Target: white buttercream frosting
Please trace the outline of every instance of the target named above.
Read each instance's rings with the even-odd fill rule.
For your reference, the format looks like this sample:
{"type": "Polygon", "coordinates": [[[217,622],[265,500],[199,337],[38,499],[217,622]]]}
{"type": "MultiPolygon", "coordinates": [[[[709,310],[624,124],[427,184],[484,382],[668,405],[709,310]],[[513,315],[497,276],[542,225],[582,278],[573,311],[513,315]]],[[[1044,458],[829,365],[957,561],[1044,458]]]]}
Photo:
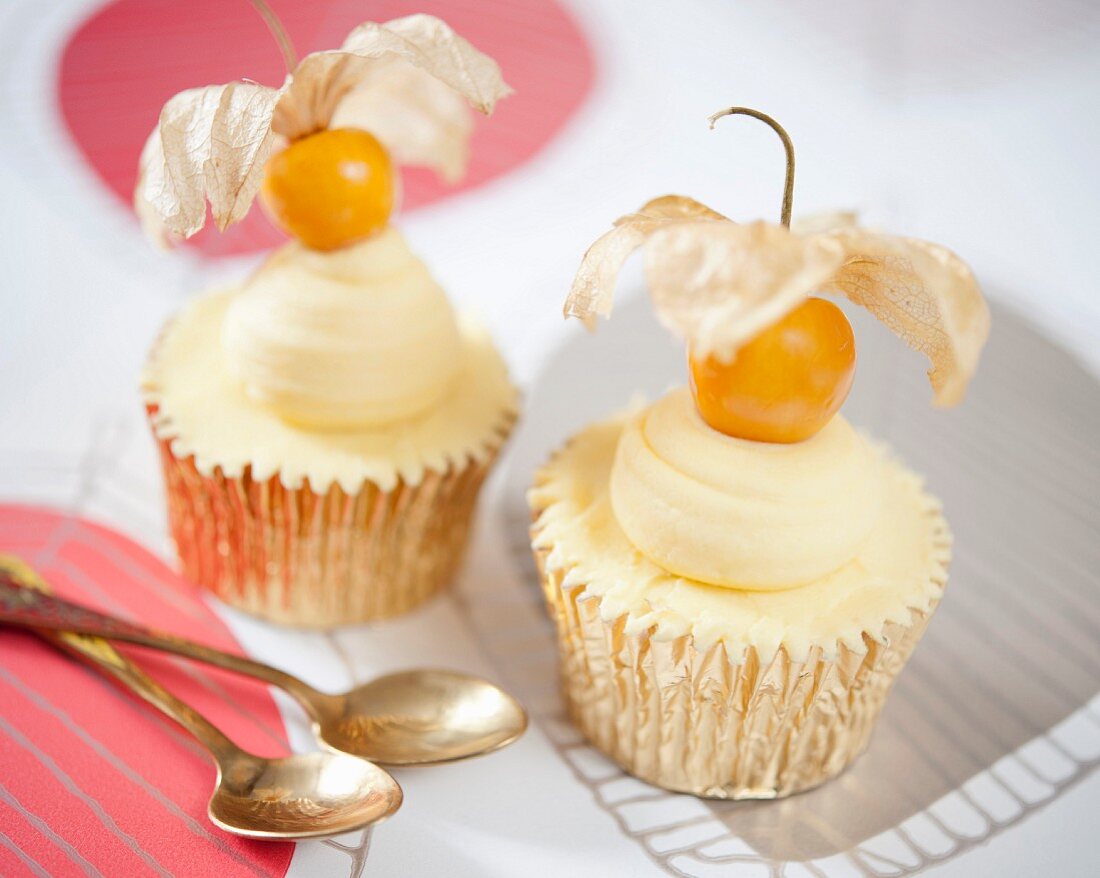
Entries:
{"type": "Polygon", "coordinates": [[[454,314],[445,294],[396,229],[391,226],[369,240],[340,250],[320,253],[293,242],[273,253],[229,305],[221,332],[228,368],[242,383],[247,396],[290,423],[315,428],[344,429],[387,425],[430,411],[451,389],[461,368],[461,338],[454,314]]]}
{"type": "MultiPolygon", "coordinates": [[[[629,635],[649,630],[661,641],[691,634],[700,650],[722,641],[731,656],[739,656],[751,646],[765,662],[782,646],[796,662],[816,647],[833,656],[840,643],[860,653],[866,649],[865,636],[878,637],[887,622],[911,623],[912,610],[925,612],[942,593],[950,551],[950,537],[936,501],[924,493],[920,480],[876,446],[868,446],[869,461],[878,472],[880,499],[870,530],[847,561],[820,577],[798,587],[767,591],[715,586],[670,571],[641,551],[624,531],[611,501],[611,473],[625,431],[636,429],[638,413],[593,425],[578,435],[539,472],[529,498],[537,516],[533,532],[534,546],[546,553],[545,563],[566,589],[582,589],[581,599],[598,599],[601,616],[607,621],[622,620],[629,635]]],[[[693,453],[689,444],[678,451],[680,466],[698,469],[682,460],[693,453]]]]}
{"type": "Polygon", "coordinates": [[[195,298],[170,321],[146,365],[142,382],[146,402],[155,408],[153,423],[158,438],[170,440],[172,453],[181,458],[193,455],[196,468],[207,476],[219,470],[234,478],[247,468],[258,481],[277,475],[287,487],[298,488],[307,479],[312,489],[322,493],[335,483],[353,494],[368,480],[389,491],[400,481],[418,485],[427,471],[441,472],[488,460],[506,438],[517,412],[518,394],[508,377],[506,366],[485,329],[469,319],[459,318],[454,378],[444,396],[427,412],[380,426],[351,429],[314,429],[288,422],[265,403],[253,398],[228,362],[229,355],[221,340],[227,313],[243,292],[234,288],[195,298]]]}
{"type": "Polygon", "coordinates": [[[841,415],[834,417],[821,432],[802,442],[783,445],[735,439],[710,428],[699,415],[686,387],[670,393],[629,420],[619,443],[610,479],[610,497],[619,526],[641,552],[668,572],[710,584],[752,590],[773,590],[805,585],[836,570],[854,558],[878,516],[882,477],[879,457],[841,415]]]}

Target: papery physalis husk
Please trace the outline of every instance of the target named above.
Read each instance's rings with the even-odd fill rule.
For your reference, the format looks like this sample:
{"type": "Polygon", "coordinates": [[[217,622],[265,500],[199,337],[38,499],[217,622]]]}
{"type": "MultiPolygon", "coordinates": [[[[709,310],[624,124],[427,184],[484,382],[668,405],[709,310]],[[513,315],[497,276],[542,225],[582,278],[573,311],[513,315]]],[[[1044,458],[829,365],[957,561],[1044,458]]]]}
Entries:
{"type": "Polygon", "coordinates": [[[585,254],[573,282],[563,309],[565,317],[575,317],[582,320],[590,329],[595,327],[597,316],[610,316],[614,291],[619,272],[630,254],[645,243],[649,236],[663,227],[686,223],[708,223],[728,220],[720,214],[686,196],[668,195],[651,200],[635,213],[624,216],[615,221],[613,228],[594,242],[585,254]]]}
{"type": "Polygon", "coordinates": [[[277,91],[247,81],[187,90],[174,96],[163,106],[158,125],[143,147],[134,197],[135,209],[146,233],[159,243],[167,243],[166,231],[187,238],[203,227],[206,216],[206,202],[209,198],[219,230],[244,218],[262,182],[263,167],[278,141],[271,129],[271,120],[278,95],[277,91]]]}
{"type": "Polygon", "coordinates": [[[465,170],[469,154],[468,144],[473,128],[473,121],[465,100],[448,86],[422,70],[401,61],[382,66],[370,79],[370,85],[354,89],[338,105],[330,124],[332,128],[368,128],[387,148],[396,164],[431,167],[448,183],[458,182],[465,170]]]}
{"type": "Polygon", "coordinates": [[[657,230],[649,239],[644,253],[645,274],[658,317],[669,330],[690,341],[694,355],[730,360],[740,346],[785,315],[806,298],[808,292],[824,284],[843,263],[844,251],[831,242],[799,237],[780,225],[758,221],[744,226],[727,221],[693,225],[679,224],[657,230]]]}
{"type": "Polygon", "coordinates": [[[858,215],[855,211],[847,210],[832,210],[812,213],[800,216],[793,219],[790,227],[792,232],[799,235],[807,235],[849,228],[858,227],[859,223],[858,215]]]}
{"type": "Polygon", "coordinates": [[[683,196],[666,196],[621,219],[587,250],[575,278],[563,311],[592,327],[598,315],[609,316],[617,276],[629,254],[644,246],[645,273],[660,322],[689,343],[696,354],[730,360],[738,348],[817,291],[839,293],[867,309],[911,347],[927,356],[933,365],[929,375],[938,405],[954,405],[961,400],[989,331],[989,313],[973,275],[960,258],[932,243],[853,228],[854,217],[842,213],[816,227],[832,229],[802,235],[763,221],[740,226],[703,205],[683,196]]]}
{"type": "Polygon", "coordinates": [[[260,187],[265,162],[279,144],[330,127],[335,118],[342,125],[363,128],[374,133],[400,164],[428,165],[450,181],[458,178],[464,169],[471,126],[466,104],[488,116],[498,100],[511,93],[494,61],[471,46],[442,21],[429,15],[413,15],[380,24],[369,22],[355,27],[340,49],[306,55],[279,89],[243,82],[184,91],[169,100],[142,153],[133,203],[148,235],[163,243],[169,234],[188,238],[204,226],[207,199],[220,230],[242,219],[260,187]]]}
{"type": "Polygon", "coordinates": [[[814,236],[841,245],[846,257],[842,268],[820,289],[841,294],[866,309],[915,350],[925,355],[933,365],[928,373],[937,405],[952,406],[962,401],[968,383],[975,370],[990,329],[990,313],[970,268],[956,255],[940,245],[916,239],[891,236],[859,229],[843,229],[814,236]]]}

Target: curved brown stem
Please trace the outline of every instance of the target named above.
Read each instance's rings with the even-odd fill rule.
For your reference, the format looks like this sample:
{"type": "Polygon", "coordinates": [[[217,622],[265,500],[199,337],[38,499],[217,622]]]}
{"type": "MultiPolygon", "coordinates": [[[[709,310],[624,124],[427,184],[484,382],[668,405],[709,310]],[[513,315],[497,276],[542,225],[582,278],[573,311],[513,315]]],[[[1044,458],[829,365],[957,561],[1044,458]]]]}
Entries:
{"type": "Polygon", "coordinates": [[[744,107],[730,107],[715,113],[708,118],[709,126],[713,129],[718,119],[731,115],[743,115],[752,117],[764,122],[775,131],[782,141],[786,156],[786,171],[781,213],[781,221],[783,225],[789,228],[791,219],[795,166],[795,160],[793,144],[786,130],[771,117],[759,111],[744,107]]]}
{"type": "Polygon", "coordinates": [[[297,57],[290,38],[279,19],[264,0],[251,0],[252,4],[267,25],[278,45],[282,54],[288,73],[292,73],[297,65],[297,57]]]}

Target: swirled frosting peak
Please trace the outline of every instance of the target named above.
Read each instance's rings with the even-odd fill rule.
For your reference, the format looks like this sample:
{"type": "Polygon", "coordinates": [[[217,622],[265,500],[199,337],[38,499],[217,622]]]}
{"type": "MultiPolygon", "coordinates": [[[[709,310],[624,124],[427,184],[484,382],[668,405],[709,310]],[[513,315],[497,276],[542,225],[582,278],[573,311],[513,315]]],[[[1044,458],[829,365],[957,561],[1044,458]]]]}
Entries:
{"type": "Polygon", "coordinates": [[[843,418],[837,415],[817,436],[795,444],[760,443],[728,437],[707,426],[698,415],[687,389],[675,390],[636,415],[622,433],[611,473],[610,494],[615,517],[631,542],[644,555],[672,574],[714,585],[747,590],[778,590],[804,585],[824,577],[852,560],[872,529],[880,507],[881,460],[843,418]]]}
{"type": "Polygon", "coordinates": [[[450,389],[461,367],[461,342],[455,316],[446,296],[397,230],[391,227],[362,243],[332,252],[315,252],[293,242],[274,253],[236,296],[225,317],[221,339],[230,367],[242,382],[248,396],[290,423],[312,428],[339,429],[381,426],[410,418],[433,408],[450,389]]]}

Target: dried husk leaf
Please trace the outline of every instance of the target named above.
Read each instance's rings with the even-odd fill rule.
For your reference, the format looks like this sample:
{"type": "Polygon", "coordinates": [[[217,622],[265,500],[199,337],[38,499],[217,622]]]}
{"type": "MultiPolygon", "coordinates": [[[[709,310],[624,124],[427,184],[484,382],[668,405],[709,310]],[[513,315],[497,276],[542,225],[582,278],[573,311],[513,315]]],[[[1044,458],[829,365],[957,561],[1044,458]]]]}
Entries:
{"type": "Polygon", "coordinates": [[[440,19],[425,15],[412,15],[381,24],[369,22],[356,27],[339,50],[307,55],[279,90],[244,81],[184,91],[169,100],[142,153],[133,203],[144,228],[154,240],[163,243],[173,236],[190,237],[205,225],[206,201],[220,230],[244,218],[261,184],[265,161],[283,140],[296,138],[330,127],[345,98],[353,98],[340,123],[369,129],[387,146],[398,163],[427,165],[452,181],[464,171],[472,126],[466,104],[489,115],[498,100],[511,93],[494,61],[473,48],[440,19]]]}
{"type": "Polygon", "coordinates": [[[664,326],[688,341],[696,355],[731,359],[741,345],[781,318],[832,277],[844,260],[844,250],[827,239],[798,237],[782,226],[759,221],[744,226],[728,221],[673,225],[656,231],[648,241],[644,252],[646,277],[658,317],[664,326]]]}
{"type": "Polygon", "coordinates": [[[990,329],[990,313],[971,270],[957,255],[940,245],[912,238],[897,237],[856,229],[843,229],[813,237],[842,246],[846,261],[821,290],[841,294],[868,310],[913,349],[925,355],[933,365],[928,373],[937,406],[953,406],[962,401],[990,329]]]}
{"type": "Polygon", "coordinates": [[[166,185],[162,142],[158,130],[154,130],[144,144],[139,163],[139,173],[133,197],[133,206],[140,225],[146,236],[161,248],[167,248],[178,236],[170,234],[166,226],[164,217],[145,193],[160,190],[166,185]]]}
{"type": "Polygon", "coordinates": [[[575,317],[581,320],[591,329],[595,327],[597,316],[610,316],[617,279],[625,260],[654,233],[663,228],[683,224],[705,224],[715,222],[729,222],[725,217],[691,198],[675,195],[667,195],[649,201],[638,211],[615,220],[613,228],[594,242],[585,254],[572,284],[563,309],[565,317],[575,317]]]}
{"type": "Polygon", "coordinates": [[[384,23],[367,22],[354,29],[339,50],[314,53],[303,59],[296,69],[279,104],[273,124],[276,131],[291,140],[328,127],[341,101],[357,88],[373,88],[376,77],[379,89],[389,87],[392,100],[405,100],[414,96],[425,80],[421,77],[397,77],[383,75],[396,64],[411,65],[449,88],[480,112],[490,115],[497,101],[511,93],[495,61],[478,51],[440,19],[418,13],[384,23]]]}
{"type": "Polygon", "coordinates": [[[370,76],[369,83],[352,90],[340,103],[328,126],[334,128],[352,127],[368,130],[387,148],[396,164],[429,167],[448,183],[457,182],[464,174],[469,159],[469,139],[473,130],[473,121],[464,98],[423,70],[401,61],[379,62],[378,70],[370,76]]]}
{"type": "Polygon", "coordinates": [[[597,316],[610,314],[615,283],[627,256],[644,246],[645,272],[657,315],[666,327],[686,340],[696,354],[731,360],[740,346],[786,314],[815,291],[840,294],[868,310],[911,347],[927,356],[933,366],[928,372],[938,406],[961,402],[989,332],[989,311],[971,271],[955,254],[937,244],[858,229],[853,214],[833,214],[803,228],[828,231],[800,234],[764,221],[741,226],[684,196],[666,196],[648,203],[637,213],[622,218],[587,250],[566,301],[565,313],[593,326],[597,316]]]}
{"type": "Polygon", "coordinates": [[[796,217],[791,222],[791,231],[799,235],[808,235],[858,227],[859,223],[858,214],[851,210],[834,210],[817,212],[796,217]]]}
{"type": "Polygon", "coordinates": [[[148,235],[163,244],[169,232],[185,238],[197,232],[205,224],[207,199],[219,230],[243,218],[261,184],[263,166],[279,141],[270,126],[279,91],[244,81],[183,91],[170,99],[161,110],[159,122],[143,148],[134,199],[135,209],[148,235]]]}

